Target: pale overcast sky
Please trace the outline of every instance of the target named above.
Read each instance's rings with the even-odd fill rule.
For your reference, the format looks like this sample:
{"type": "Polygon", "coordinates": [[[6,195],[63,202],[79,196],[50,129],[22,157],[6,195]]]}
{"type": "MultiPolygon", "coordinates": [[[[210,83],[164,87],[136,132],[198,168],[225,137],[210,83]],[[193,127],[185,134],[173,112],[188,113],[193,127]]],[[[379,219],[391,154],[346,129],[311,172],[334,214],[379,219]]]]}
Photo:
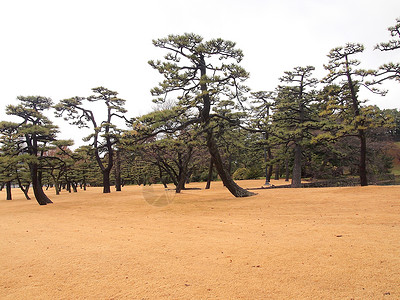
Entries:
{"type": "MultiPolygon", "coordinates": [[[[205,0],[201,1],[179,0],[148,0],[144,1],[112,0],[0,0],[0,81],[1,89],[0,102],[3,106],[14,103],[17,95],[40,95],[50,97],[56,102],[61,99],[76,96],[89,96],[92,88],[101,85],[120,93],[120,97],[127,100],[127,108],[130,116],[137,116],[150,111],[152,107],[150,91],[159,81],[158,73],[147,64],[148,60],[161,58],[166,53],[152,45],[152,39],[164,37],[169,34],[196,33],[207,39],[219,37],[237,42],[237,47],[243,50],[245,57],[242,64],[250,74],[249,86],[254,90],[274,90],[282,73],[297,66],[316,66],[315,76],[320,78],[327,74],[322,65],[327,63],[327,55],[330,49],[351,42],[363,43],[366,48],[365,53],[359,57],[364,68],[375,68],[388,61],[400,62],[400,50],[387,53],[373,51],[374,44],[391,39],[387,27],[395,24],[395,19],[400,17],[400,0],[205,0]]],[[[386,97],[382,97],[366,94],[370,102],[384,108],[400,108],[400,84],[385,84],[390,91],[386,97]]],[[[4,120],[4,109],[1,108],[0,117],[4,120]]]]}

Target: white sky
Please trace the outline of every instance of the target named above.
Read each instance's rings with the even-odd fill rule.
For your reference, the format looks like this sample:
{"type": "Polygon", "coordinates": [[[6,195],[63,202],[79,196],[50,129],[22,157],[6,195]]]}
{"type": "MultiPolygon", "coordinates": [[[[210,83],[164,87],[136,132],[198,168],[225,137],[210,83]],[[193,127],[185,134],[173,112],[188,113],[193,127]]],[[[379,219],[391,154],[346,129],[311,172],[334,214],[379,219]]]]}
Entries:
{"type": "MultiPolygon", "coordinates": [[[[391,39],[386,27],[394,25],[396,18],[400,17],[400,0],[204,0],[200,1],[180,0],[146,0],[142,1],[126,0],[0,0],[0,83],[1,89],[0,102],[3,106],[15,103],[16,96],[40,95],[52,98],[55,103],[62,99],[74,96],[89,96],[92,88],[101,85],[118,92],[120,97],[126,100],[129,116],[137,116],[149,112],[153,106],[150,89],[158,84],[160,77],[146,62],[151,59],[161,59],[165,52],[152,46],[152,39],[161,38],[171,34],[181,34],[185,32],[193,32],[207,39],[220,37],[237,43],[237,47],[243,50],[245,57],[241,65],[250,73],[249,86],[254,90],[273,90],[278,83],[278,78],[293,67],[312,65],[316,67],[315,76],[321,79],[326,73],[322,65],[327,63],[327,55],[330,49],[348,42],[359,42],[365,44],[366,52],[358,57],[362,62],[361,67],[374,68],[388,61],[400,62],[400,51],[385,53],[373,49],[374,45],[391,39]]],[[[365,94],[372,104],[376,104],[383,108],[400,108],[400,84],[388,83],[389,94],[385,97],[365,94]]],[[[69,127],[61,120],[55,121],[66,133],[63,138],[78,136],[76,128],[69,127]]],[[[0,107],[0,118],[5,119],[4,109],[0,107]]]]}

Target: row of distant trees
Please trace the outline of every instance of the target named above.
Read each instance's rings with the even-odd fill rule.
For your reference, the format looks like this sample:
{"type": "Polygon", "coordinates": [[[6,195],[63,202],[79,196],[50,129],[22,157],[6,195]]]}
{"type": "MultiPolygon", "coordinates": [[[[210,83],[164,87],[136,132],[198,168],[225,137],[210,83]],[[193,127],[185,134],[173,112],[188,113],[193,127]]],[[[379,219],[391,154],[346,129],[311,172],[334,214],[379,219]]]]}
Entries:
{"type": "MultiPolygon", "coordinates": [[[[301,187],[301,177],[326,178],[358,174],[362,186],[368,185],[368,177],[387,172],[391,166],[391,159],[387,154],[393,140],[399,137],[400,114],[398,110],[381,110],[377,107],[366,105],[359,97],[359,89],[366,88],[373,93],[386,94],[377,87],[386,80],[400,80],[400,63],[387,63],[375,70],[361,70],[356,56],[364,51],[362,44],[350,44],[332,49],[328,55],[328,63],[324,66],[328,73],[323,79],[313,78],[313,66],[297,67],[280,77],[281,84],[273,91],[252,92],[244,83],[250,74],[240,66],[243,55],[242,51],[235,48],[235,43],[220,39],[207,41],[195,34],[173,35],[153,41],[153,45],[167,52],[163,59],[148,63],[165,78],[151,92],[158,106],[154,111],[141,117],[129,119],[126,115],[125,100],[118,98],[118,93],[103,87],[94,88],[92,96],[63,99],[54,105],[51,99],[40,96],[18,97],[19,104],[7,106],[6,113],[19,118],[17,122],[0,122],[1,137],[0,180],[7,189],[7,197],[11,199],[11,184],[17,184],[29,199],[28,192],[30,185],[39,204],[44,205],[52,202],[43,191],[43,185],[53,185],[57,194],[62,188],[75,191],[88,185],[103,185],[103,193],[109,193],[112,182],[119,191],[124,183],[173,183],[179,193],[188,180],[207,180],[207,188],[216,174],[235,197],[245,197],[254,194],[235,183],[234,179],[251,178],[265,176],[267,185],[274,172],[278,179],[283,174],[292,179],[291,187],[301,187]],[[92,133],[84,140],[89,144],[72,151],[72,140],[57,140],[58,129],[45,114],[51,108],[55,110],[56,117],[62,117],[72,125],[91,128],[92,133]],[[99,119],[91,107],[105,108],[105,119],[99,119]],[[124,130],[115,125],[117,119],[123,119],[129,128],[124,130]]],[[[400,48],[400,19],[389,30],[394,40],[375,46],[382,51],[392,51],[400,48]]]]}

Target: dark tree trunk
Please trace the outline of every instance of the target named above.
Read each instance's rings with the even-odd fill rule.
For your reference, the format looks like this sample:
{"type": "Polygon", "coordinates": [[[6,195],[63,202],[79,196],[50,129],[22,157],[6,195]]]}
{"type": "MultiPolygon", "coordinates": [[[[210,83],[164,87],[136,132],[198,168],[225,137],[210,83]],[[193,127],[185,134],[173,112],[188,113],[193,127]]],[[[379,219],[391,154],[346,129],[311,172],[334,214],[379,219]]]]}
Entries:
{"type": "Polygon", "coordinates": [[[159,174],[160,180],[162,183],[165,189],[167,189],[168,188],[166,180],[163,176],[162,168],[161,167],[159,161],[158,161],[157,165],[159,169],[159,174]]]}
{"type": "Polygon", "coordinates": [[[26,184],[28,185],[24,185],[26,186],[22,188],[22,190],[27,200],[31,200],[31,199],[28,194],[29,189],[30,185],[31,184],[26,184]]]}
{"type": "Polygon", "coordinates": [[[163,179],[165,178],[161,179],[161,181],[165,189],[169,188],[168,187],[168,186],[165,179],[163,179]]]}
{"type": "Polygon", "coordinates": [[[218,150],[217,145],[213,137],[211,129],[208,129],[207,134],[207,146],[218,173],[225,187],[236,197],[246,197],[250,196],[255,195],[254,193],[242,188],[234,182],[232,178],[225,168],[222,159],[218,150]]]}
{"type": "Polygon", "coordinates": [[[11,185],[11,181],[7,181],[6,184],[6,200],[12,200],[11,185]]]}
{"type": "Polygon", "coordinates": [[[179,185],[178,184],[178,178],[177,180],[178,175],[176,174],[174,173],[176,173],[171,167],[164,163],[164,169],[169,176],[175,186],[179,185]]]}
{"type": "MultiPolygon", "coordinates": [[[[361,186],[367,186],[368,184],[367,176],[366,159],[366,137],[364,129],[358,129],[359,127],[364,125],[362,121],[357,121],[356,123],[358,131],[358,135],[360,140],[360,153],[359,172],[360,182],[361,186]]],[[[358,100],[356,89],[352,79],[351,74],[348,57],[346,55],[346,69],[348,84],[350,89],[352,100],[352,105],[354,116],[356,120],[360,115],[360,104],[358,100]]]]}
{"type": "Polygon", "coordinates": [[[72,192],[71,189],[71,184],[68,180],[67,185],[67,190],[70,194],[72,192]]]}
{"type": "Polygon", "coordinates": [[[109,193],[111,192],[110,185],[110,170],[111,169],[107,168],[106,169],[102,171],[103,179],[103,193],[109,193]]]}
{"type": "Polygon", "coordinates": [[[19,186],[21,190],[24,194],[24,195],[27,200],[31,200],[31,199],[28,194],[29,189],[30,185],[31,184],[26,184],[25,186],[22,184],[21,179],[18,173],[18,170],[16,170],[16,176],[17,174],[16,178],[19,186]]]}
{"type": "MultiPolygon", "coordinates": [[[[106,145],[108,153],[108,163],[107,167],[105,167],[99,154],[99,149],[95,148],[95,157],[98,164],[101,170],[103,178],[103,193],[109,193],[111,192],[110,173],[113,166],[113,153],[112,144],[109,137],[107,137],[106,140],[106,145]]],[[[95,137],[94,145],[97,145],[97,134],[95,137]]],[[[108,133],[108,129],[106,129],[106,133],[108,133]]]]}
{"type": "Polygon", "coordinates": [[[37,201],[40,205],[45,205],[49,203],[53,203],[47,196],[44,192],[43,189],[41,181],[41,177],[36,164],[31,164],[30,166],[29,164],[32,182],[32,186],[35,197],[37,201]]]}
{"type": "Polygon", "coordinates": [[[280,165],[278,161],[275,165],[275,175],[274,179],[277,180],[281,179],[280,178],[280,165]]]}
{"type": "Polygon", "coordinates": [[[54,184],[56,195],[59,195],[60,193],[60,185],[57,178],[51,174],[54,184]]]}
{"type": "Polygon", "coordinates": [[[56,195],[59,195],[60,193],[60,188],[58,187],[60,187],[58,183],[56,183],[55,186],[56,195]]]}
{"type": "Polygon", "coordinates": [[[182,189],[183,191],[185,188],[185,176],[180,176],[179,180],[178,181],[178,185],[176,187],[176,193],[180,193],[182,189]]]}
{"type": "Polygon", "coordinates": [[[115,168],[115,185],[116,191],[121,191],[121,175],[120,158],[120,151],[118,150],[116,151],[115,168]]]}
{"type": "Polygon", "coordinates": [[[208,174],[207,181],[205,189],[210,189],[210,187],[212,179],[213,168],[213,164],[214,164],[212,159],[210,156],[210,160],[208,174]]]}
{"type": "MultiPolygon", "coordinates": [[[[210,95],[207,90],[207,84],[205,81],[200,83],[200,88],[203,93],[202,97],[203,101],[203,107],[200,114],[202,123],[204,128],[207,135],[207,146],[210,153],[216,169],[223,183],[228,189],[235,197],[246,197],[251,196],[256,194],[242,188],[234,182],[229,172],[225,168],[216,143],[213,136],[212,128],[209,127],[210,119],[211,102],[210,95]]],[[[200,66],[201,76],[204,77],[206,76],[206,65],[205,60],[203,54],[200,57],[200,66]]]]}
{"type": "Polygon", "coordinates": [[[360,159],[359,170],[360,182],[361,186],[367,186],[368,184],[367,174],[366,161],[366,156],[367,152],[366,141],[365,131],[363,130],[359,130],[360,148],[360,159]]]}
{"type": "Polygon", "coordinates": [[[271,179],[273,172],[273,167],[271,164],[268,169],[267,178],[268,182],[272,181],[271,180],[271,179]]]}
{"type": "Polygon", "coordinates": [[[301,145],[297,144],[295,146],[294,155],[294,159],[293,170],[291,186],[293,188],[297,188],[301,187],[301,172],[302,152],[301,145]]]}
{"type": "Polygon", "coordinates": [[[189,147],[187,153],[181,158],[180,163],[179,171],[178,176],[178,184],[176,187],[176,193],[180,193],[181,190],[185,189],[185,185],[188,175],[188,168],[190,160],[192,156],[192,147],[189,147]]]}
{"type": "Polygon", "coordinates": [[[74,193],[78,192],[77,191],[77,183],[71,182],[71,185],[74,193]]]}

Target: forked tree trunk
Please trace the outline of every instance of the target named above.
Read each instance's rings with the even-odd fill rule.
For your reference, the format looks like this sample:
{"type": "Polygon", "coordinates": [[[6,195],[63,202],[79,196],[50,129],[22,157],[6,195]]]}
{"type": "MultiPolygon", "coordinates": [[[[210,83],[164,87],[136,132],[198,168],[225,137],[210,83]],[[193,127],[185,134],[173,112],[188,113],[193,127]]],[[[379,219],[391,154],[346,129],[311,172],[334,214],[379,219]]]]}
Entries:
{"type": "Polygon", "coordinates": [[[218,150],[217,145],[214,139],[211,129],[207,130],[207,146],[210,153],[214,162],[216,169],[225,187],[236,197],[246,197],[250,196],[255,195],[254,193],[242,188],[234,182],[232,178],[225,168],[222,159],[218,150]]]}
{"type": "Polygon", "coordinates": [[[73,182],[71,182],[71,185],[74,193],[78,192],[77,191],[77,183],[73,182]]]}
{"type": "Polygon", "coordinates": [[[31,199],[28,194],[29,189],[30,185],[31,184],[27,184],[27,185],[24,186],[26,187],[21,188],[27,200],[31,200],[31,199]]]}
{"type": "Polygon", "coordinates": [[[22,192],[23,190],[24,195],[27,200],[31,200],[31,199],[28,194],[29,189],[30,185],[31,184],[26,184],[25,186],[22,184],[21,179],[18,173],[18,170],[16,170],[16,174],[17,174],[16,178],[19,186],[21,190],[22,192]]]}
{"type": "Polygon", "coordinates": [[[38,170],[38,166],[35,164],[29,164],[32,182],[32,186],[35,197],[37,201],[40,205],[45,205],[49,203],[53,203],[47,196],[44,192],[43,189],[41,181],[41,177],[38,170]]]}
{"type": "Polygon", "coordinates": [[[293,188],[297,188],[301,187],[301,165],[302,159],[301,161],[302,156],[302,152],[301,145],[297,144],[295,145],[294,156],[293,172],[291,186],[293,188]]]}

